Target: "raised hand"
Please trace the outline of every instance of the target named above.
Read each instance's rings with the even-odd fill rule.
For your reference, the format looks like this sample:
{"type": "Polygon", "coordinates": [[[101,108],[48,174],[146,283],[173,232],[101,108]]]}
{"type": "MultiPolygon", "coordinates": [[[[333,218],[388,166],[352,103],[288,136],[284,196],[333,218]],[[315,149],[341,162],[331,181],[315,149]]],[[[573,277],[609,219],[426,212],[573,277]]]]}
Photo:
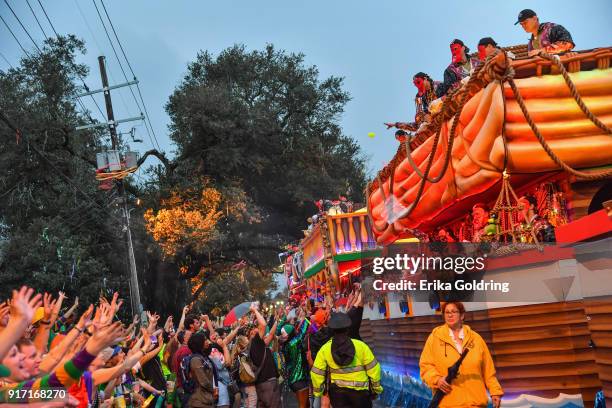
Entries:
{"type": "Polygon", "coordinates": [[[116,322],[107,326],[97,330],[94,333],[87,342],[85,348],[87,352],[93,355],[97,355],[105,348],[115,343],[117,339],[123,337],[124,333],[124,330],[121,322],[116,322]]]}
{"type": "Polygon", "coordinates": [[[53,300],[52,296],[48,293],[44,293],[43,298],[43,302],[44,314],[43,321],[46,322],[50,322],[57,300],[53,300]]]}
{"type": "Polygon", "coordinates": [[[113,317],[111,305],[107,302],[105,303],[101,303],[98,308],[100,312],[100,316],[99,325],[101,326],[105,326],[111,323],[113,317]]]}
{"type": "Polygon", "coordinates": [[[10,307],[10,313],[11,319],[22,320],[28,323],[32,321],[35,311],[42,304],[42,295],[38,294],[34,295],[34,289],[23,286],[19,291],[13,290],[13,295],[10,307]]]}
{"type": "Polygon", "coordinates": [[[168,333],[173,333],[174,331],[173,316],[170,315],[167,319],[164,325],[164,331],[168,333]]]}
{"type": "Polygon", "coordinates": [[[87,310],[82,314],[76,326],[78,330],[82,331],[86,329],[92,325],[93,323],[92,317],[94,309],[94,305],[92,303],[87,310]]]}
{"type": "Polygon", "coordinates": [[[123,300],[119,300],[119,293],[114,291],[112,300],[110,304],[110,309],[109,313],[111,313],[111,319],[113,318],[123,303],[123,300]]]}

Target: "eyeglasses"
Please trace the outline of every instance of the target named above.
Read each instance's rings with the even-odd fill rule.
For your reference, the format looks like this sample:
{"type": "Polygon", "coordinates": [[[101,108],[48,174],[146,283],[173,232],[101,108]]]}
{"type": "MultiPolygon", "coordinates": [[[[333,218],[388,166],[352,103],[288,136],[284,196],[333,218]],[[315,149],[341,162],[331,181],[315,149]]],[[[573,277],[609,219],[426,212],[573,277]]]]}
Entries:
{"type": "Polygon", "coordinates": [[[446,315],[448,316],[457,315],[461,313],[457,310],[453,311],[446,311],[445,314],[446,315]]]}

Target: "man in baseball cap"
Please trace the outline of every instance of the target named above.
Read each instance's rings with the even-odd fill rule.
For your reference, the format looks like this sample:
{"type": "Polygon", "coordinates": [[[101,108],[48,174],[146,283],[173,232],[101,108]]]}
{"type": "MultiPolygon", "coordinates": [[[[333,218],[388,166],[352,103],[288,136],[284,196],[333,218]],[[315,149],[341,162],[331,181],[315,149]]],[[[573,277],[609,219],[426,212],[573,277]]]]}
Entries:
{"type": "Polygon", "coordinates": [[[515,25],[520,24],[525,31],[532,34],[528,44],[528,55],[533,56],[538,54],[542,51],[551,54],[558,54],[569,51],[575,47],[571,34],[561,25],[548,22],[544,23],[540,23],[537,15],[532,9],[524,9],[519,14],[515,25]]]}

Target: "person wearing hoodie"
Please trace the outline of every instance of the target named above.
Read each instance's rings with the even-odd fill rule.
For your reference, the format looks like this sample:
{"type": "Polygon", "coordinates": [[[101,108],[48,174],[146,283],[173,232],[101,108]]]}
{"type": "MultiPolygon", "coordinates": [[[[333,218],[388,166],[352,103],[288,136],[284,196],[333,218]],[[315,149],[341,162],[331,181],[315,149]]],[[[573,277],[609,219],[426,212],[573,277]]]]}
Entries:
{"type": "Polygon", "coordinates": [[[350,338],[349,333],[352,323],[350,317],[344,313],[332,313],[327,326],[333,331],[333,338],[323,345],[317,354],[311,372],[311,378],[314,397],[320,397],[327,390],[331,404],[335,408],[353,407],[362,408],[371,408],[373,398],[382,393],[383,389],[380,383],[381,370],[380,366],[368,345],[362,341],[350,338]],[[326,390],[326,383],[329,383],[329,389],[326,390]]]}
{"type": "Polygon", "coordinates": [[[431,388],[434,393],[439,389],[445,394],[438,407],[486,407],[488,403],[487,390],[488,390],[495,408],[500,406],[503,391],[495,375],[496,373],[492,357],[485,342],[479,334],[463,323],[465,316],[465,306],[460,302],[448,302],[443,305],[442,310],[445,321],[444,325],[436,327],[427,339],[419,362],[421,379],[431,388]],[[459,369],[458,375],[450,385],[446,378],[449,369],[460,357],[465,347],[469,350],[459,369]]]}
{"type": "Polygon", "coordinates": [[[284,324],[284,319],[280,331],[279,340],[280,346],[280,350],[283,355],[285,363],[285,377],[291,390],[295,393],[298,403],[298,408],[307,408],[309,405],[309,395],[308,366],[305,353],[303,346],[303,340],[310,325],[310,321],[304,317],[304,313],[301,308],[299,318],[300,322],[298,331],[293,324],[284,324]]]}

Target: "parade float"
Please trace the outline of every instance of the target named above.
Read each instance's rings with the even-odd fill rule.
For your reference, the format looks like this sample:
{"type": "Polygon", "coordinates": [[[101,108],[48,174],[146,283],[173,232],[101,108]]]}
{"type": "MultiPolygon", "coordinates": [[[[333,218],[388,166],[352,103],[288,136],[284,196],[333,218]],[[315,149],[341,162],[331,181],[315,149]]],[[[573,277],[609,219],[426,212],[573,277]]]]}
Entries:
{"type": "MultiPolygon", "coordinates": [[[[404,136],[395,155],[366,188],[368,218],[362,219],[371,229],[377,245],[384,247],[424,233],[433,241],[462,242],[504,242],[514,249],[490,260],[487,273],[495,279],[508,281],[528,294],[513,303],[490,301],[466,303],[466,322],[485,338],[494,357],[498,378],[505,392],[503,406],[592,406],[602,391],[608,406],[612,406],[612,201],[612,71],[610,67],[612,47],[527,58],[526,47],[511,47],[517,59],[510,59],[506,51],[497,51],[460,86],[445,97],[439,110],[415,131],[404,136]],[[520,252],[514,244],[529,242],[537,244],[554,240],[556,244],[520,252]]],[[[387,404],[408,406],[427,400],[428,392],[419,381],[418,361],[427,336],[442,320],[435,304],[412,301],[403,294],[386,293],[385,308],[370,304],[365,306],[362,338],[371,345],[386,374],[389,391],[387,404]]],[[[327,221],[326,228],[335,227],[335,221],[327,221]]]]}
{"type": "Polygon", "coordinates": [[[286,255],[284,262],[284,271],[287,279],[290,296],[298,297],[300,296],[322,301],[327,296],[333,297],[337,294],[352,290],[352,283],[360,280],[362,259],[379,254],[380,250],[377,246],[368,215],[364,209],[352,212],[352,202],[341,206],[339,201],[328,201],[329,205],[326,209],[322,204],[319,213],[309,219],[310,224],[298,246],[291,247],[282,255],[286,255]]]}

